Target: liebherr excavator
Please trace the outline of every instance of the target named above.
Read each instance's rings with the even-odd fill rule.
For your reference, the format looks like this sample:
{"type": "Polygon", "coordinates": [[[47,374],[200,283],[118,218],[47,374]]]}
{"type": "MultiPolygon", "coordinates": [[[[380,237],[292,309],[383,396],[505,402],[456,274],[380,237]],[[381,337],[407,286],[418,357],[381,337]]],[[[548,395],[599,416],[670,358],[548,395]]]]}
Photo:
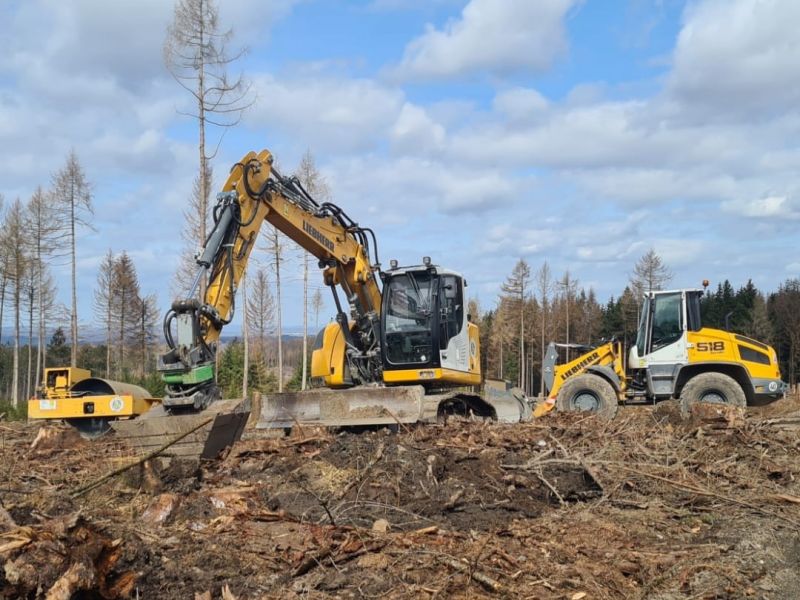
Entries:
{"type": "Polygon", "coordinates": [[[479,330],[465,312],[465,280],[459,274],[435,265],[426,256],[421,265],[401,267],[393,260],[388,270],[382,270],[374,231],[353,221],[341,208],[330,202],[317,203],[296,178],[280,176],[269,151],[251,152],[234,165],[213,210],[214,226],[197,261],[199,270],[186,298],[174,302],[164,321],[164,336],[169,349],[160,359],[158,367],[168,390],[159,413],[153,409],[147,416],[193,414],[212,409],[220,398],[214,371],[216,346],[222,330],[232,319],[237,289],[262,224],[271,224],[318,259],[325,283],[331,290],[338,314],[318,335],[311,359],[311,376],[327,389],[266,396],[258,427],[290,427],[297,423],[330,426],[389,424],[431,420],[459,411],[504,421],[518,421],[529,414],[528,400],[519,394],[482,394],[458,389],[481,386],[479,330]],[[197,301],[195,293],[205,272],[209,279],[203,299],[197,301]]]}

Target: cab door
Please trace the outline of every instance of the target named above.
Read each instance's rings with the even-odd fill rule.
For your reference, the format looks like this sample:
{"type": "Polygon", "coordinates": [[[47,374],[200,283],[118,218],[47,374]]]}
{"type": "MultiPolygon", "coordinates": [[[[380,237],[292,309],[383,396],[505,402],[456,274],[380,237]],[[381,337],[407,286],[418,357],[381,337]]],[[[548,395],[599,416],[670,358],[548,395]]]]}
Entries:
{"type": "Polygon", "coordinates": [[[647,366],[656,365],[668,365],[683,364],[688,362],[688,355],[686,333],[686,320],[684,292],[678,292],[657,293],[653,294],[650,305],[651,312],[645,358],[647,366]]]}
{"type": "Polygon", "coordinates": [[[443,368],[459,371],[469,371],[469,362],[470,356],[467,321],[464,303],[463,280],[459,277],[452,275],[442,275],[440,281],[440,302],[439,327],[440,363],[443,368]]]}

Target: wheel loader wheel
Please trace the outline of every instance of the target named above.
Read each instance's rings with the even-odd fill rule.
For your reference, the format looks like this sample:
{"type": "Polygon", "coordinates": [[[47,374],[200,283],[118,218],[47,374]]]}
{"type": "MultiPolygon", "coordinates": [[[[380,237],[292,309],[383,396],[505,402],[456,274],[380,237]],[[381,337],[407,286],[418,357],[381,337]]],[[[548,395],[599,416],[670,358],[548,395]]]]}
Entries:
{"type": "Polygon", "coordinates": [[[680,394],[681,412],[685,415],[689,414],[691,405],[698,402],[723,404],[745,408],[747,403],[745,393],[737,381],[731,377],[722,373],[706,372],[692,377],[684,386],[680,394]]]}
{"type": "Polygon", "coordinates": [[[614,417],[618,408],[618,398],[612,385],[600,376],[592,374],[583,374],[570,379],[561,387],[556,400],[556,408],[560,411],[584,411],[593,412],[605,418],[610,419],[614,417]]]}

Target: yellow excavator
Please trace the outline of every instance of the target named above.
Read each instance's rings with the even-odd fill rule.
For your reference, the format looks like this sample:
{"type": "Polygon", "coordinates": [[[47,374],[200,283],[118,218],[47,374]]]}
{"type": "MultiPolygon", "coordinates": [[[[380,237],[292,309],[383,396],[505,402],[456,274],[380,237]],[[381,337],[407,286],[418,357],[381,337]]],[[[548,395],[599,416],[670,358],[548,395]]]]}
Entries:
{"type": "Polygon", "coordinates": [[[215,382],[215,356],[220,333],[233,317],[236,292],[262,224],[269,223],[318,259],[325,284],[331,289],[337,312],[335,321],[328,324],[317,337],[311,360],[311,377],[324,385],[324,389],[266,396],[257,427],[291,427],[296,424],[336,426],[393,424],[435,420],[451,413],[464,413],[505,421],[517,421],[530,415],[530,406],[523,394],[472,391],[481,385],[479,334],[466,311],[465,280],[460,274],[436,265],[426,256],[420,265],[400,267],[393,259],[388,270],[381,270],[375,233],[351,219],[343,209],[330,202],[317,202],[294,177],[283,177],[274,167],[272,154],[266,150],[248,153],[232,169],[213,210],[213,228],[196,260],[199,268],[186,298],[174,301],[162,327],[168,351],[160,357],[158,367],[167,388],[161,404],[133,423],[114,427],[131,437],[156,437],[187,429],[179,417],[200,418],[209,411],[220,411],[220,392],[215,382]],[[204,274],[209,278],[204,297],[196,299],[196,291],[204,274]]]}
{"type": "Polygon", "coordinates": [[[566,364],[558,364],[558,344],[552,343],[548,346],[543,363],[543,374],[547,396],[534,410],[534,417],[542,416],[555,408],[564,411],[592,411],[609,418],[614,416],[620,403],[649,403],[665,399],[680,399],[683,410],[687,411],[692,403],[703,402],[726,404],[740,407],[765,403],[783,397],[788,387],[782,380],[775,350],[766,344],[737,333],[704,327],[701,322],[700,301],[704,292],[698,288],[666,291],[651,291],[645,295],[635,344],[630,349],[626,366],[623,344],[616,339],[587,350],[566,364]]]}

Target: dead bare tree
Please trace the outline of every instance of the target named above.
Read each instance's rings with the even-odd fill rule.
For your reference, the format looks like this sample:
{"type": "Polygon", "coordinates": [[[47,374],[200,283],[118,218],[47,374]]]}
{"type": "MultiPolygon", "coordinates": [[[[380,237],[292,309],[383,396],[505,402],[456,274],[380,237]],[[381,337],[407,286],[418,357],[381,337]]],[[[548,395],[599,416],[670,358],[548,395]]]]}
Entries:
{"type": "Polygon", "coordinates": [[[274,304],[266,269],[259,268],[255,272],[245,305],[247,314],[246,319],[248,327],[254,334],[258,343],[256,355],[260,358],[261,371],[265,371],[267,367],[266,354],[267,336],[272,330],[272,325],[274,317],[274,304]]]}
{"type": "MultiPolygon", "coordinates": [[[[544,359],[545,354],[547,319],[547,313],[549,302],[549,296],[552,289],[552,273],[546,260],[536,273],[536,285],[539,296],[541,310],[540,327],[540,336],[541,352],[540,356],[544,359]]],[[[540,380],[540,394],[544,396],[544,373],[541,373],[540,380]]]]}
{"type": "Polygon", "coordinates": [[[5,269],[11,286],[14,317],[14,334],[11,400],[14,407],[18,406],[19,400],[20,340],[21,308],[26,274],[30,261],[27,252],[27,232],[25,227],[23,203],[17,198],[11,205],[5,216],[2,226],[2,235],[0,239],[3,249],[3,254],[5,261],[5,269]]]}
{"type": "Polygon", "coordinates": [[[275,297],[276,319],[275,319],[277,339],[278,377],[278,392],[283,392],[283,351],[282,328],[281,289],[281,269],[284,259],[284,243],[282,235],[274,226],[266,230],[264,235],[267,243],[266,250],[271,257],[272,266],[275,274],[275,282],[276,292],[275,297]]]}
{"type": "MultiPolygon", "coordinates": [[[[195,257],[200,250],[205,238],[200,238],[200,231],[207,231],[209,223],[208,205],[213,177],[213,169],[207,165],[205,186],[201,185],[200,175],[195,178],[190,196],[186,207],[183,212],[183,228],[181,235],[184,245],[179,262],[171,287],[172,296],[183,298],[194,280],[198,267],[195,257]]],[[[199,294],[199,289],[194,293],[199,294]]]]}
{"type": "Polygon", "coordinates": [[[52,200],[52,195],[37,187],[28,203],[26,219],[32,249],[32,269],[34,273],[34,284],[38,317],[37,351],[35,381],[35,388],[39,387],[42,368],[45,361],[46,345],[46,315],[53,300],[54,290],[50,289],[55,285],[47,272],[46,260],[50,259],[55,252],[55,246],[58,239],[63,234],[63,229],[59,224],[52,200]],[[46,297],[49,292],[52,298],[46,297]]]}
{"type": "MultiPolygon", "coordinates": [[[[8,283],[8,278],[7,257],[5,253],[5,247],[3,243],[2,244],[3,234],[0,230],[0,342],[2,339],[2,328],[4,321],[4,312],[6,291],[8,283]]],[[[2,194],[0,194],[0,222],[4,221],[5,217],[4,212],[4,198],[2,194]]]]}
{"type": "Polygon", "coordinates": [[[242,303],[246,308],[242,313],[243,362],[242,397],[246,399],[248,397],[249,371],[249,333],[248,314],[247,307],[248,303],[247,288],[247,273],[245,269],[242,273],[240,284],[242,303]]]}
{"type": "Polygon", "coordinates": [[[522,389],[526,389],[524,344],[525,338],[525,307],[528,291],[528,286],[530,279],[530,267],[524,259],[519,259],[512,272],[507,278],[505,283],[501,287],[502,291],[517,309],[519,317],[519,365],[518,384],[522,389]]]}
{"type": "MultiPolygon", "coordinates": [[[[295,174],[302,185],[310,195],[318,200],[327,200],[330,195],[327,183],[317,168],[311,151],[307,150],[303,156],[295,174]]],[[[302,369],[301,390],[305,390],[307,386],[308,368],[308,295],[309,265],[309,253],[302,249],[303,257],[303,326],[302,369]]]]}
{"type": "Polygon", "coordinates": [[[118,376],[122,376],[125,368],[125,350],[132,336],[132,331],[136,326],[136,304],[140,297],[140,289],[135,267],[129,256],[124,250],[115,261],[113,275],[114,316],[117,327],[118,359],[116,370],[118,376]]]}
{"type": "Polygon", "coordinates": [[[570,306],[573,304],[578,284],[578,280],[571,277],[569,270],[567,270],[562,278],[556,284],[563,292],[563,299],[565,310],[565,320],[566,324],[565,331],[566,355],[566,361],[570,362],[570,306]]]}
{"type": "Polygon", "coordinates": [[[92,187],[86,176],[74,150],[70,150],[65,165],[53,177],[53,200],[58,212],[60,225],[68,241],[71,260],[71,283],[72,289],[71,324],[71,367],[77,366],[78,341],[78,323],[76,269],[76,232],[79,227],[91,227],[89,219],[93,213],[92,200],[92,187]]]}
{"type": "Polygon", "coordinates": [[[96,320],[105,327],[106,359],[105,378],[111,378],[111,372],[112,334],[115,292],[114,285],[116,260],[110,248],[99,266],[97,278],[97,286],[94,291],[94,311],[96,320]]]}
{"type": "MultiPolygon", "coordinates": [[[[250,83],[241,75],[234,79],[228,78],[228,68],[245,54],[246,48],[232,53],[227,48],[233,36],[233,29],[221,30],[216,2],[212,0],[176,0],[173,21],[168,30],[163,50],[165,65],[179,85],[192,95],[197,109],[193,112],[182,113],[197,120],[199,138],[198,142],[199,162],[198,214],[195,247],[201,246],[206,237],[206,223],[208,212],[209,182],[208,163],[215,155],[226,130],[236,125],[241,119],[242,114],[253,102],[250,83]],[[223,129],[216,148],[210,155],[206,150],[206,128],[208,124],[223,129]]],[[[200,286],[200,298],[205,295],[206,281],[204,276],[200,286]]]]}
{"type": "Polygon", "coordinates": [[[320,289],[317,287],[312,295],[311,302],[311,306],[315,316],[315,331],[319,331],[319,314],[324,305],[322,293],[320,289]]]}
{"type": "Polygon", "coordinates": [[[137,295],[133,303],[133,317],[135,321],[133,340],[134,346],[138,355],[138,374],[143,377],[147,372],[147,365],[155,340],[159,314],[156,294],[144,296],[137,295]]]}
{"type": "Polygon", "coordinates": [[[672,280],[673,275],[671,271],[664,263],[662,258],[651,248],[637,261],[630,277],[631,287],[638,297],[645,293],[656,290],[660,290],[664,285],[672,280]]]}

